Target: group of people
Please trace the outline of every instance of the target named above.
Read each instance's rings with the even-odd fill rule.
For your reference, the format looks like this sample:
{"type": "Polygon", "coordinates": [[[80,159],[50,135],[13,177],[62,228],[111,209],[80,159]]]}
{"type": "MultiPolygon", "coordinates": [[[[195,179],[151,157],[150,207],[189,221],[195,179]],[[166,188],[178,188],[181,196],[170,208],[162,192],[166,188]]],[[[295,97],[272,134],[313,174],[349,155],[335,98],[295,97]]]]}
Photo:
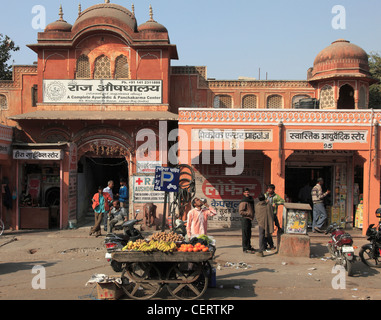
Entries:
{"type": "Polygon", "coordinates": [[[264,256],[263,251],[272,251],[276,249],[272,238],[272,234],[274,231],[274,224],[281,233],[282,231],[276,214],[278,206],[284,204],[285,201],[279,195],[275,193],[275,185],[271,184],[267,186],[267,190],[265,194],[261,193],[258,197],[258,201],[255,205],[254,198],[250,195],[250,191],[248,188],[244,189],[243,198],[239,205],[239,214],[241,215],[242,231],[242,242],[243,252],[248,253],[255,253],[260,256],[264,256]],[[255,216],[258,223],[259,233],[259,250],[256,251],[251,244],[251,235],[252,221],[255,216]]]}
{"type": "MultiPolygon", "coordinates": [[[[276,249],[272,238],[274,231],[274,224],[277,228],[278,232],[283,233],[277,215],[278,206],[284,204],[285,200],[275,193],[275,184],[268,184],[266,194],[261,193],[258,197],[258,201],[255,205],[254,199],[250,194],[250,190],[246,188],[243,193],[243,198],[239,205],[239,214],[241,215],[242,231],[242,248],[245,253],[255,253],[260,256],[264,256],[263,251],[272,251],[276,249]],[[253,217],[255,216],[258,223],[259,235],[259,250],[255,250],[251,245],[251,230],[253,217]]],[[[323,178],[317,178],[317,184],[312,188],[311,195],[313,204],[312,221],[312,232],[323,233],[322,227],[327,219],[327,215],[324,204],[324,198],[331,193],[329,190],[324,193],[322,187],[324,183],[323,178]]]]}
{"type": "Polygon", "coordinates": [[[101,229],[102,219],[104,226],[104,230],[107,231],[107,222],[109,217],[110,219],[109,227],[111,232],[114,227],[119,221],[123,221],[128,219],[128,209],[129,201],[128,203],[129,196],[126,179],[122,178],[121,177],[120,182],[119,194],[118,192],[115,196],[113,193],[114,181],[110,180],[105,188],[101,186],[98,187],[98,192],[93,196],[92,201],[92,207],[94,211],[95,217],[95,221],[94,225],[90,230],[89,235],[93,235],[97,237],[101,235],[101,229]]]}

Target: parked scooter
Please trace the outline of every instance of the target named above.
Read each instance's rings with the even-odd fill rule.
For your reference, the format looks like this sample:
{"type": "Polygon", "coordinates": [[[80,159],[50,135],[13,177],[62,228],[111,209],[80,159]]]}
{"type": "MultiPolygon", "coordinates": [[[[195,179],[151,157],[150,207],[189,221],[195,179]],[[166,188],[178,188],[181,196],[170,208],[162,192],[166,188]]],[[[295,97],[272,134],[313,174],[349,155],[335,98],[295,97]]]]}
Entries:
{"type": "Polygon", "coordinates": [[[334,224],[329,225],[324,234],[330,234],[331,238],[328,244],[328,248],[332,258],[336,261],[336,264],[343,266],[347,272],[348,276],[353,276],[353,265],[356,260],[354,252],[353,240],[350,234],[345,232],[342,227],[338,226],[335,222],[334,224]]]}
{"type": "Polygon", "coordinates": [[[142,219],[135,219],[141,210],[137,209],[134,220],[122,221],[113,227],[114,230],[123,230],[123,235],[118,235],[114,233],[109,233],[107,234],[104,242],[107,250],[105,257],[110,264],[112,268],[115,272],[121,272],[123,268],[122,263],[117,262],[112,259],[112,253],[116,251],[120,251],[126,246],[129,241],[133,241],[134,242],[139,239],[143,239],[141,232],[135,228],[136,224],[142,221],[142,219]]]}
{"type": "Polygon", "coordinates": [[[376,215],[380,220],[378,228],[373,224],[369,225],[366,233],[367,239],[370,243],[363,245],[359,253],[360,258],[363,263],[370,267],[381,268],[381,209],[377,209],[376,215]]]}

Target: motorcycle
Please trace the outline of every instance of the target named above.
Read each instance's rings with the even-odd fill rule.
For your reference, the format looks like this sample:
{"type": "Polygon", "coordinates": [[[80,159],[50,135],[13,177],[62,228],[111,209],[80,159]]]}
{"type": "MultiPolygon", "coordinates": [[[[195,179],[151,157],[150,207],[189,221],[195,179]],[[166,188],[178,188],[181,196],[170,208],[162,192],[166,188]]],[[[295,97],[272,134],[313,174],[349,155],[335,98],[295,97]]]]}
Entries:
{"type": "Polygon", "coordinates": [[[141,210],[137,209],[134,220],[124,221],[119,223],[114,226],[114,230],[123,230],[123,235],[118,235],[114,233],[109,233],[106,235],[104,243],[107,251],[105,255],[106,260],[109,262],[112,268],[116,272],[122,272],[123,267],[122,263],[117,262],[112,259],[112,253],[117,251],[121,251],[125,247],[130,240],[134,242],[139,239],[144,239],[144,238],[140,231],[135,228],[136,224],[142,221],[142,219],[135,219],[141,210]]]}
{"type": "Polygon", "coordinates": [[[345,232],[342,227],[338,226],[335,222],[334,224],[329,225],[324,234],[330,234],[331,238],[328,244],[328,248],[331,255],[332,259],[336,261],[336,264],[343,266],[347,272],[348,276],[353,276],[353,265],[356,260],[355,254],[354,253],[353,240],[350,234],[345,232]]]}
{"type": "MultiPolygon", "coordinates": [[[[381,268],[381,220],[378,226],[378,228],[374,228],[374,224],[369,225],[366,233],[367,239],[370,243],[363,245],[359,253],[360,258],[363,263],[370,267],[381,268]]],[[[376,214],[377,216],[377,211],[376,214]]]]}

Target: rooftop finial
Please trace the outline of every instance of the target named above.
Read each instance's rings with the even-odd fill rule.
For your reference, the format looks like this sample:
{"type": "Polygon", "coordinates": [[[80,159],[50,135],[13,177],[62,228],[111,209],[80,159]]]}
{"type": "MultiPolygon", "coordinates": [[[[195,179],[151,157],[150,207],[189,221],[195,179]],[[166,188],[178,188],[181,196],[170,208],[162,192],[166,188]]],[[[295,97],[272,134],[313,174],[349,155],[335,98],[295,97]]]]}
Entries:
{"type": "Polygon", "coordinates": [[[60,5],[59,14],[60,19],[58,20],[63,21],[63,14],[64,16],[63,12],[62,5],[60,5]]]}
{"type": "Polygon", "coordinates": [[[150,21],[154,21],[153,16],[153,12],[152,5],[150,5],[150,10],[149,11],[150,17],[150,21]]]}
{"type": "Polygon", "coordinates": [[[105,0],[106,5],[108,3],[110,3],[110,0],[105,0]]]}
{"type": "Polygon", "coordinates": [[[132,14],[135,15],[135,8],[133,3],[132,6],[132,14]]]}
{"type": "Polygon", "coordinates": [[[78,16],[81,15],[82,11],[81,3],[79,3],[78,10],[78,16]]]}

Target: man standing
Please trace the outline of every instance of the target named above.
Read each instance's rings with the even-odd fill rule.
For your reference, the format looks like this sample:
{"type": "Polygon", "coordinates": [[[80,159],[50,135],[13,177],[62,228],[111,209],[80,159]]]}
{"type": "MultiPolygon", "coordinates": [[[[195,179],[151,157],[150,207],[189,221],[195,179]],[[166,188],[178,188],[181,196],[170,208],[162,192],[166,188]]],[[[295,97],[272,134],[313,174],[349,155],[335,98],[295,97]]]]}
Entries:
{"type": "MultiPolygon", "coordinates": [[[[111,180],[109,180],[106,188],[103,189],[103,193],[108,193],[110,196],[113,201],[114,196],[113,195],[113,190],[112,190],[114,186],[114,182],[111,180]]],[[[104,231],[107,231],[107,224],[108,216],[106,215],[104,215],[104,231]]]]}
{"type": "Polygon", "coordinates": [[[95,194],[92,199],[92,207],[94,210],[95,217],[95,221],[94,225],[91,229],[90,231],[90,235],[94,234],[97,237],[101,235],[101,231],[100,227],[102,220],[102,218],[103,214],[107,214],[109,210],[109,204],[112,200],[109,194],[107,193],[103,193],[103,189],[100,185],[98,188],[98,193],[95,194]]]}
{"type": "Polygon", "coordinates": [[[327,215],[324,204],[324,199],[329,193],[330,195],[330,190],[327,190],[324,194],[322,190],[322,184],[323,186],[324,182],[323,178],[318,178],[317,183],[313,188],[311,193],[312,197],[313,205],[313,218],[312,231],[321,233],[323,232],[321,229],[324,223],[327,218],[327,215]]]}
{"type": "Polygon", "coordinates": [[[120,180],[120,187],[118,197],[119,195],[120,206],[125,213],[125,214],[128,218],[129,208],[129,197],[128,190],[127,186],[126,179],[122,178],[120,180]]]}
{"type": "Polygon", "coordinates": [[[279,221],[277,216],[278,208],[279,205],[283,205],[285,202],[285,200],[281,198],[278,194],[275,193],[275,185],[270,183],[267,187],[267,191],[265,194],[266,201],[270,203],[273,209],[274,219],[275,225],[278,229],[279,232],[283,232],[282,228],[280,226],[279,221]]]}
{"type": "Polygon", "coordinates": [[[255,211],[254,204],[254,200],[252,196],[250,196],[250,192],[248,188],[244,188],[243,197],[239,205],[239,214],[241,215],[242,235],[242,247],[244,253],[254,253],[255,249],[251,245],[251,236],[252,220],[254,219],[255,211]]]}
{"type": "Polygon", "coordinates": [[[187,233],[189,240],[194,236],[197,235],[207,234],[207,223],[208,217],[216,215],[216,211],[214,208],[210,207],[206,200],[202,200],[198,198],[194,198],[192,202],[193,209],[189,211],[187,221],[187,233]]]}
{"type": "Polygon", "coordinates": [[[272,207],[270,203],[265,200],[265,196],[262,192],[258,198],[259,202],[255,205],[256,219],[258,221],[259,233],[259,250],[256,255],[263,257],[263,252],[266,248],[268,244],[270,248],[274,248],[274,242],[273,244],[272,234],[274,231],[274,216],[272,207]]]}

